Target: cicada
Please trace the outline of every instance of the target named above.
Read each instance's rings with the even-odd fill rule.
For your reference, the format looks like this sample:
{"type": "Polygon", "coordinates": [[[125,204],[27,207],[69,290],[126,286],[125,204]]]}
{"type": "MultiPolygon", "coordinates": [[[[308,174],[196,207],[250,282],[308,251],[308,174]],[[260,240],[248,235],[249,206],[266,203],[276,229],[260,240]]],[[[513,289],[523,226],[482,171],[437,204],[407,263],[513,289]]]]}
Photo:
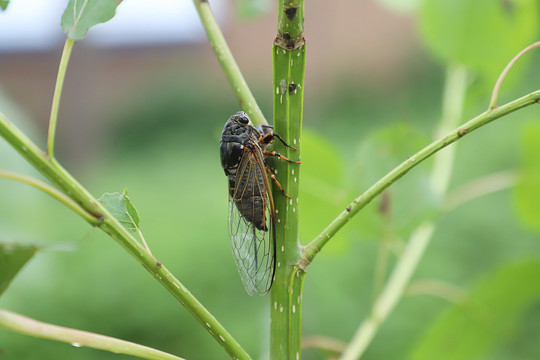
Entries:
{"type": "Polygon", "coordinates": [[[272,285],[275,269],[276,238],[275,231],[275,209],[269,180],[269,176],[286,196],[285,192],[268,167],[265,160],[266,156],[275,156],[292,163],[300,163],[291,160],[274,151],[266,150],[267,145],[271,143],[274,138],[278,138],[285,146],[297,150],[290,146],[278,135],[274,133],[271,126],[263,126],[255,128],[245,112],[239,111],[228,119],[223,130],[220,145],[221,164],[228,179],[229,207],[228,227],[234,258],[242,280],[248,294],[256,293],[263,295],[269,291],[272,285]]]}

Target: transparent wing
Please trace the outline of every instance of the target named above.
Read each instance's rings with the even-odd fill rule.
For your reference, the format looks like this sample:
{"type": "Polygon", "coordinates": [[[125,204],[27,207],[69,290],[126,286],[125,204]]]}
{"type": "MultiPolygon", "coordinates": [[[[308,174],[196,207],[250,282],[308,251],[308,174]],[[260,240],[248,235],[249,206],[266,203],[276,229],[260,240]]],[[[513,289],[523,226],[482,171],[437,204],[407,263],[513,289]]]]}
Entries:
{"type": "Polygon", "coordinates": [[[256,293],[263,295],[269,291],[273,281],[275,266],[275,236],[273,218],[269,204],[265,178],[266,174],[264,164],[260,163],[247,148],[238,169],[234,190],[230,191],[229,204],[229,216],[228,223],[232,249],[236,264],[242,280],[248,294],[256,293]]]}

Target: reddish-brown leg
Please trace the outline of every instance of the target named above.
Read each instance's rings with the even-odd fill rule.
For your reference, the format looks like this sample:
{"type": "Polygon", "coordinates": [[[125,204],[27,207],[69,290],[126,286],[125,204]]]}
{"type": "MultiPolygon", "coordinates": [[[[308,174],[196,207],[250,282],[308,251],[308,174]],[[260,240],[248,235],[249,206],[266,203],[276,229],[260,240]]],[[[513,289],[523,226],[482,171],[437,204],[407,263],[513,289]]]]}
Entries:
{"type": "Polygon", "coordinates": [[[277,151],[271,151],[263,150],[263,154],[267,156],[274,156],[291,163],[299,164],[302,162],[297,161],[293,161],[276,152],[277,151]]]}
{"type": "Polygon", "coordinates": [[[266,171],[269,173],[271,178],[275,183],[281,191],[286,197],[291,198],[288,194],[286,194],[283,188],[279,182],[276,178],[274,174],[272,174],[272,173],[268,167],[266,167],[266,171]]]}

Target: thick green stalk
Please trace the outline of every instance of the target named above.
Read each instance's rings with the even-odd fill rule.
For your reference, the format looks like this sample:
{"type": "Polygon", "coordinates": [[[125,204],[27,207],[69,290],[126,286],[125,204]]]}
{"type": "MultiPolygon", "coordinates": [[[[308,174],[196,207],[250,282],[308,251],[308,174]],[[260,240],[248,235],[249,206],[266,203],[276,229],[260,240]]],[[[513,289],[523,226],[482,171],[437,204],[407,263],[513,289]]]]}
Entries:
{"type": "MultiPolygon", "coordinates": [[[[300,359],[302,290],[305,273],[302,267],[300,245],[298,239],[298,198],[300,165],[288,163],[284,161],[277,160],[273,162],[276,177],[291,198],[284,197],[275,185],[273,190],[276,213],[276,233],[277,245],[275,281],[271,293],[271,340],[270,359],[300,359]]],[[[290,1],[279,2],[278,33],[272,50],[273,58],[274,131],[282,136],[288,144],[298,149],[298,152],[290,149],[275,141],[274,146],[276,150],[292,160],[300,160],[305,63],[305,42],[303,36],[303,26],[304,2],[300,0],[290,1]]]]}
{"type": "Polygon", "coordinates": [[[3,310],[0,310],[0,326],[12,331],[35,337],[64,342],[79,347],[87,347],[111,352],[119,354],[123,354],[150,360],[182,360],[181,358],[158,350],[130,342],[98,334],[59,326],[38,321],[18,314],[3,310]]]}
{"type": "Polygon", "coordinates": [[[459,127],[451,131],[445,136],[435,141],[406,160],[387,174],[356,199],[335,219],[309,244],[304,249],[304,255],[307,261],[311,261],[327,242],[356,214],[383,191],[404,175],[411,169],[443,148],[458,140],[467,134],[495,120],[520,109],[540,102],[540,90],[531,93],[506,104],[489,110],[481,114],[459,127]]]}
{"type": "Polygon", "coordinates": [[[52,158],[54,157],[54,147],[56,127],[58,115],[60,100],[64,82],[67,67],[71,53],[74,42],[75,41],[67,37],[60,62],[59,67],[51,109],[48,134],[47,147],[47,151],[48,155],[52,158]]]}
{"type": "Polygon", "coordinates": [[[248,86],[230,50],[213,14],[209,4],[207,0],[193,0],[194,4],[196,8],[211,45],[231,85],[243,109],[248,114],[254,125],[268,125],[268,124],[248,86]]]}
{"type": "MultiPolygon", "coordinates": [[[[32,165],[90,215],[98,220],[97,226],[112,237],[116,241],[164,286],[203,326],[225,349],[234,359],[249,359],[249,356],[226,330],[200,302],[177,280],[172,273],[147,251],[97,200],[63,168],[41,150],[23,133],[0,113],[0,135],[32,165]]],[[[96,222],[91,221],[92,225],[96,226],[96,222]]]]}

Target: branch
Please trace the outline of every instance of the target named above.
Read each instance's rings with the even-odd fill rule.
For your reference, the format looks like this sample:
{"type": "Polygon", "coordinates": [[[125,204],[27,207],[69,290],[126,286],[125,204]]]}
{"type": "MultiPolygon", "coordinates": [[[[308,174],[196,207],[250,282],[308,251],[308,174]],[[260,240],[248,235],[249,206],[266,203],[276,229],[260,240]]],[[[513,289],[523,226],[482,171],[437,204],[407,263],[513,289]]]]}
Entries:
{"type": "MultiPolygon", "coordinates": [[[[0,135],[31,164],[84,210],[98,221],[97,226],[109,235],[133,257],[180,302],[231,356],[240,359],[249,359],[249,356],[236,341],[205,307],[201,304],[165,266],[149,253],[115,217],[105,208],[55,160],[50,158],[40,149],[21,131],[0,113],[0,135]]],[[[90,223],[95,226],[95,221],[90,223]]]]}
{"type": "Polygon", "coordinates": [[[208,1],[206,0],[193,0],[195,6],[197,10],[203,26],[206,32],[211,45],[243,109],[252,121],[254,125],[268,125],[268,123],[259,107],[244,78],[230,50],[213,14],[208,1]]]}
{"type": "Polygon", "coordinates": [[[83,346],[119,354],[129,355],[145,359],[156,360],[184,360],[176,356],[155,349],[130,342],[98,334],[54,325],[42,322],[11,312],[4,310],[0,310],[0,326],[12,331],[31,336],[68,343],[74,346],[79,347],[83,346]]]}
{"type": "MultiPolygon", "coordinates": [[[[409,240],[381,293],[377,296],[369,317],[362,323],[342,356],[342,360],[359,359],[380,327],[400,300],[430,241],[435,228],[435,219],[426,221],[413,231],[409,240]]],[[[436,138],[460,123],[466,90],[466,72],[464,67],[458,66],[448,66],[446,75],[442,106],[442,115],[436,138]]],[[[448,185],[452,172],[454,160],[455,147],[445,152],[436,154],[430,178],[431,192],[441,202],[446,196],[448,185]]]]}
{"type": "Polygon", "coordinates": [[[411,236],[404,253],[400,258],[393,271],[381,295],[378,297],[370,315],[361,325],[358,329],[346,350],[342,355],[340,360],[353,360],[358,359],[370,343],[382,323],[393,309],[403,293],[413,273],[427,246],[435,228],[433,223],[425,223],[416,229],[411,236]]]}
{"type": "Polygon", "coordinates": [[[470,120],[466,123],[450,132],[445,136],[435,141],[409,158],[391,171],[356,199],[326,228],[310,243],[304,247],[304,255],[307,262],[311,262],[316,255],[327,242],[355,215],[383,191],[404,175],[410,170],[435,153],[460,139],[467,134],[495,120],[520,109],[540,102],[540,90],[531,93],[499,107],[487,111],[470,120]]]}
{"type": "Polygon", "coordinates": [[[47,151],[48,155],[52,158],[54,157],[54,146],[56,127],[59,107],[61,95],[68,63],[74,42],[75,41],[67,37],[64,47],[59,67],[55,88],[51,110],[48,133],[47,147],[47,151]]]}
{"type": "Polygon", "coordinates": [[[507,65],[499,77],[493,90],[491,100],[488,109],[492,109],[496,107],[497,100],[499,91],[503,81],[509,71],[516,61],[523,55],[529,51],[535,48],[540,47],[540,40],[530,45],[524,49],[513,58],[507,65]]]}
{"type": "Polygon", "coordinates": [[[89,223],[94,226],[98,225],[100,221],[88,213],[76,203],[71,199],[56,189],[45,183],[31,177],[16,173],[7,171],[0,171],[0,178],[5,178],[10,179],[33,186],[35,188],[42,191],[56,199],[71,209],[89,223]]]}

